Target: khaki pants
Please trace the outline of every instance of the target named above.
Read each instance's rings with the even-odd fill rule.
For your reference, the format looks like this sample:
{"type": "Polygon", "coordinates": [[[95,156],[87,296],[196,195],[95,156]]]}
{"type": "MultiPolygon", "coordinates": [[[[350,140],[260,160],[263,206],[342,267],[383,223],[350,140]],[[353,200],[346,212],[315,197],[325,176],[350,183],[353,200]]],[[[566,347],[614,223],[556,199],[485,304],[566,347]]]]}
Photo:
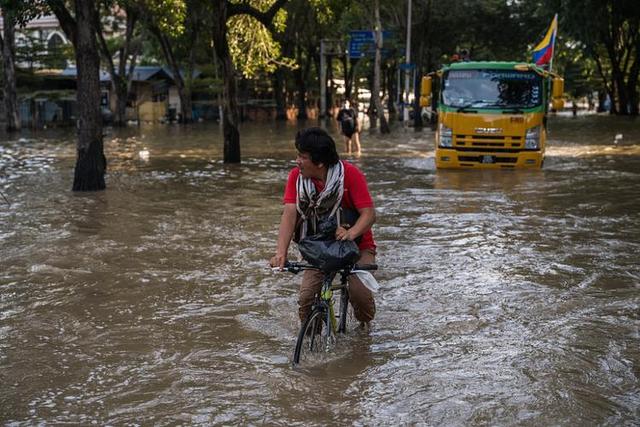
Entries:
{"type": "MultiPolygon", "coordinates": [[[[349,287],[349,295],[351,303],[354,309],[355,318],[359,321],[364,322],[369,322],[374,318],[376,309],[375,302],[372,292],[364,286],[364,285],[356,275],[350,275],[348,279],[349,287]]],[[[304,273],[299,294],[299,314],[301,321],[305,320],[310,311],[316,295],[321,289],[324,276],[322,272],[315,270],[306,270],[304,273]]],[[[361,251],[358,264],[375,264],[375,249],[366,249],[361,251]]]]}

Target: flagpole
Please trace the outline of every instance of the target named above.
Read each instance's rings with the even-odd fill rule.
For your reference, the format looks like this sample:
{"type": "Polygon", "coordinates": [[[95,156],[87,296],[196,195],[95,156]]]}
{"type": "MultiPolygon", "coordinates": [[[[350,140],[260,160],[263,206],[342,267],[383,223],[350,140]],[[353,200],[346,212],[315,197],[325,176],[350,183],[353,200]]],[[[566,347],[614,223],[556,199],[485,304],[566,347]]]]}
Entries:
{"type": "Polygon", "coordinates": [[[554,20],[556,25],[555,36],[552,47],[552,53],[549,65],[549,72],[551,72],[552,71],[553,59],[555,55],[555,43],[558,36],[558,22],[557,17],[558,19],[558,15],[557,12],[554,16],[554,20]]]}

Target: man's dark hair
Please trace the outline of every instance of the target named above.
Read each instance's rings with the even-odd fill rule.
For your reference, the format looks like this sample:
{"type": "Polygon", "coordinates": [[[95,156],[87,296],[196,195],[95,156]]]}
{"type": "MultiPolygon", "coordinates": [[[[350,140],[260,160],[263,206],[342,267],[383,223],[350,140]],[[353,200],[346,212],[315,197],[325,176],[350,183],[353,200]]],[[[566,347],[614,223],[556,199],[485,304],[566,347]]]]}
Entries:
{"type": "Polygon", "coordinates": [[[339,156],[336,149],[335,142],[325,130],[317,127],[313,127],[301,130],[296,134],[295,143],[296,149],[300,152],[309,154],[313,163],[316,164],[323,163],[328,167],[336,164],[339,160],[339,156]]]}

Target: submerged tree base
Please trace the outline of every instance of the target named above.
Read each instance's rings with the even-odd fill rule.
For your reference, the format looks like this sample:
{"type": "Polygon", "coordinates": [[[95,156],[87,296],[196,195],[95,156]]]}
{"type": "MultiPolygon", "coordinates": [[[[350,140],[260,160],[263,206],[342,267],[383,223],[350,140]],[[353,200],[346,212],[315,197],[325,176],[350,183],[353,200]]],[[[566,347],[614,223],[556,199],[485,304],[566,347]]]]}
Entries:
{"type": "Polygon", "coordinates": [[[107,165],[106,158],[103,153],[102,142],[90,144],[88,150],[78,150],[74,176],[73,186],[72,190],[81,192],[88,191],[98,191],[106,189],[105,176],[107,165]]]}
{"type": "Polygon", "coordinates": [[[223,163],[241,163],[240,137],[239,132],[236,126],[226,122],[223,126],[224,128],[223,132],[224,136],[224,144],[223,163]]]}

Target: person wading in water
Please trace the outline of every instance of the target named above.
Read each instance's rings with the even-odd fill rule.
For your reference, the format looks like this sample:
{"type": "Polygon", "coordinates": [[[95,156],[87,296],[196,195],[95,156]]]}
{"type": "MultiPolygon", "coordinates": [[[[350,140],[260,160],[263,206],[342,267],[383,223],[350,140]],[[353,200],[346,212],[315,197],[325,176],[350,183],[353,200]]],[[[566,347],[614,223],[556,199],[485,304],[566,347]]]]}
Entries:
{"type": "Polygon", "coordinates": [[[345,139],[346,154],[350,155],[352,152],[352,141],[353,143],[354,155],[359,156],[361,153],[361,147],[359,138],[358,119],[356,110],[352,108],[349,101],[345,99],[342,109],[338,112],[337,120],[340,124],[341,131],[345,139]]]}

